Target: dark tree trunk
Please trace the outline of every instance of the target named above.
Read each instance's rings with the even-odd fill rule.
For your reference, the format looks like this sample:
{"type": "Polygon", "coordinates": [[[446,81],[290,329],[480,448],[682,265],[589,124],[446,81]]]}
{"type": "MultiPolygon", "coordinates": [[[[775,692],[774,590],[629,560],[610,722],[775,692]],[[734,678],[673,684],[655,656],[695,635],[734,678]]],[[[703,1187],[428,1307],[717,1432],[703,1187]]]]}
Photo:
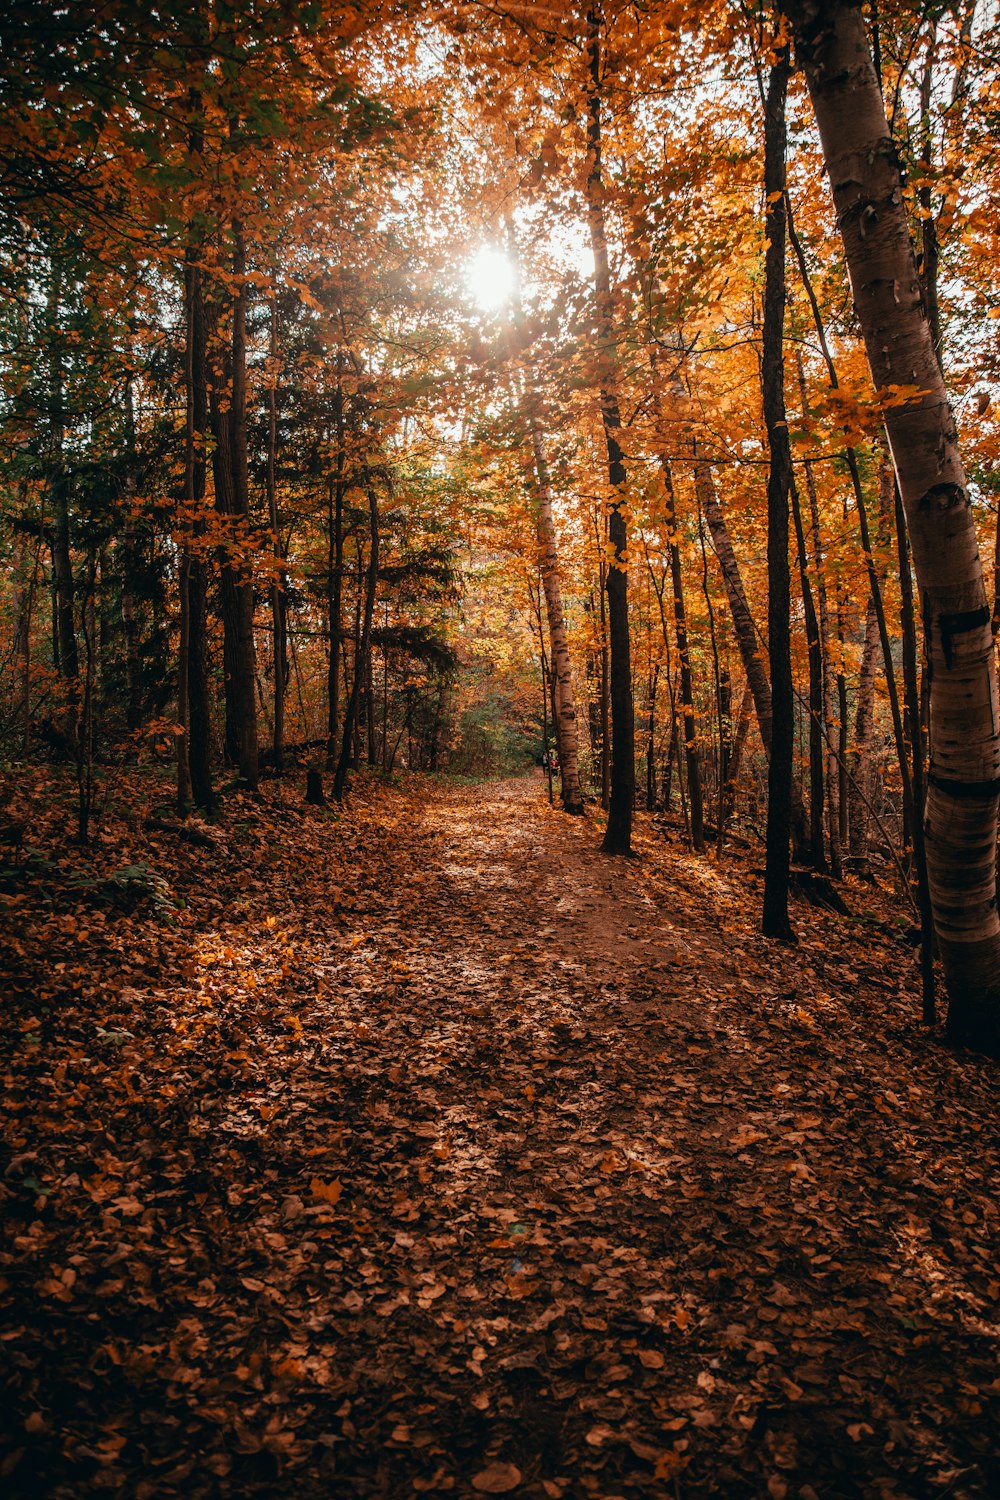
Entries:
{"type": "Polygon", "coordinates": [[[808,851],[809,861],[818,872],[826,873],[824,838],[824,780],[823,662],[818,618],[809,577],[805,534],[802,520],[800,499],[793,475],[790,490],[791,503],[796,537],[800,581],[807,641],[809,676],[809,836],[808,851]]]}
{"type": "Polygon", "coordinates": [[[340,675],[343,640],[342,614],[344,559],[345,438],[342,388],[338,377],[338,387],[335,396],[335,430],[337,445],[335,468],[328,481],[328,557],[327,602],[329,647],[328,668],[327,770],[332,771],[336,765],[340,711],[340,675]]]}
{"type": "Polygon", "coordinates": [[[374,485],[370,480],[367,487],[369,510],[369,556],[364,595],[363,616],[358,642],[351,690],[346,709],[340,753],[336,770],[333,791],[336,802],[342,800],[348,771],[352,757],[352,741],[358,718],[362,686],[366,679],[378,576],[379,540],[379,517],[377,497],[374,485]]]}
{"type": "Polygon", "coordinates": [[[935,1020],[934,941],[933,918],[928,877],[923,823],[925,807],[925,774],[918,674],[917,639],[910,560],[903,508],[898,488],[894,483],[894,509],[900,582],[901,604],[900,614],[903,646],[904,709],[911,761],[911,778],[913,802],[913,847],[921,925],[920,961],[923,1017],[925,1024],[932,1025],[935,1020]]]}
{"type": "Polygon", "coordinates": [[[599,564],[599,586],[600,608],[599,614],[601,633],[599,684],[600,693],[599,706],[600,774],[601,806],[606,811],[610,806],[611,774],[611,727],[610,684],[610,654],[608,640],[606,583],[607,579],[607,567],[602,554],[599,564]]]}
{"type": "Polygon", "coordinates": [[[222,551],[220,588],[222,609],[226,718],[225,738],[227,759],[238,768],[243,784],[255,791],[258,780],[256,673],[253,621],[254,610],[252,566],[248,553],[249,482],[247,448],[246,339],[247,300],[245,251],[242,225],[232,223],[233,246],[230,351],[222,369],[228,373],[228,390],[216,371],[211,386],[212,421],[215,439],[214,466],[217,508],[231,525],[222,551]]]}
{"type": "Polygon", "coordinates": [[[75,620],[75,589],[71,547],[70,484],[65,455],[65,398],[61,352],[60,310],[62,291],[62,276],[58,267],[51,265],[48,304],[50,435],[49,486],[53,515],[51,550],[53,582],[53,655],[56,668],[65,685],[66,701],[64,729],[67,744],[75,752],[78,738],[80,706],[80,672],[75,620]]]}
{"type": "Polygon", "coordinates": [[[204,540],[206,520],[204,510],[207,481],[207,442],[209,423],[207,352],[207,333],[202,274],[196,262],[197,252],[190,253],[186,270],[186,295],[189,303],[188,414],[190,433],[189,466],[186,487],[191,512],[187,522],[191,539],[186,558],[186,598],[188,639],[186,673],[187,695],[187,755],[191,795],[196,806],[209,810],[215,801],[212,780],[212,719],[208,675],[207,567],[204,540]]]}
{"type": "Polygon", "coordinates": [[[607,570],[606,586],[610,657],[611,781],[607,828],[601,848],[605,854],[630,855],[635,786],[634,725],[628,610],[627,531],[624,507],[627,476],[621,444],[621,425],[615,379],[616,358],[612,294],[605,225],[601,153],[601,80],[600,13],[595,7],[587,13],[589,81],[587,134],[588,168],[586,184],[588,224],[595,265],[595,306],[597,330],[598,391],[607,452],[611,501],[608,525],[613,557],[607,570]]]}
{"type": "Polygon", "coordinates": [[[656,806],[656,763],[655,752],[656,700],[659,671],[659,664],[654,664],[649,681],[647,705],[646,794],[646,810],[652,812],[656,806]]]}
{"type": "Polygon", "coordinates": [[[277,285],[272,288],[270,315],[270,369],[267,391],[268,420],[265,481],[269,520],[272,538],[274,576],[271,585],[273,696],[274,709],[272,750],[275,769],[280,773],[284,765],[285,711],[288,674],[287,643],[287,573],[285,569],[278,510],[276,474],[277,426],[278,331],[277,285]]]}
{"type": "Polygon", "coordinates": [[[789,494],[791,475],[791,456],[785,407],[783,341],[785,306],[785,179],[786,133],[785,109],[789,64],[784,50],[771,69],[765,104],[765,140],[766,250],[762,359],[763,407],[770,454],[768,485],[768,640],[773,718],[771,752],[768,770],[768,806],[762,928],[765,935],[788,941],[794,938],[788,914],[794,721],[794,701],[790,651],[789,494]]]}
{"type": "Polygon", "coordinates": [[[142,717],[142,703],[139,656],[139,622],[135,600],[134,586],[142,561],[136,532],[135,507],[137,488],[137,463],[133,383],[131,375],[126,375],[124,396],[127,460],[123,497],[125,520],[122,542],[121,592],[121,616],[125,645],[126,707],[126,726],[131,732],[140,728],[142,717]]]}
{"type": "Polygon", "coordinates": [[[728,599],[738,648],[753,702],[765,757],[770,760],[773,712],[770,683],[764,657],[764,647],[757,634],[747,600],[739,566],[708,462],[695,449],[695,481],[699,502],[706,519],[728,599]]]}

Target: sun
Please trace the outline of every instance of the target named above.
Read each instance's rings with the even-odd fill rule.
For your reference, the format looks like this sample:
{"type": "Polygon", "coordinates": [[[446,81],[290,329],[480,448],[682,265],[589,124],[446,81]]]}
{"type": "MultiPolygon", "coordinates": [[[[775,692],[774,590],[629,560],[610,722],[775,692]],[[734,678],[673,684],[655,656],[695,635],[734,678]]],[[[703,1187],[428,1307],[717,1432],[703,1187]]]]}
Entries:
{"type": "Polygon", "coordinates": [[[468,265],[466,272],[466,281],[472,297],[479,308],[486,312],[498,310],[510,301],[515,287],[515,268],[503,251],[495,247],[486,246],[480,249],[468,265]]]}

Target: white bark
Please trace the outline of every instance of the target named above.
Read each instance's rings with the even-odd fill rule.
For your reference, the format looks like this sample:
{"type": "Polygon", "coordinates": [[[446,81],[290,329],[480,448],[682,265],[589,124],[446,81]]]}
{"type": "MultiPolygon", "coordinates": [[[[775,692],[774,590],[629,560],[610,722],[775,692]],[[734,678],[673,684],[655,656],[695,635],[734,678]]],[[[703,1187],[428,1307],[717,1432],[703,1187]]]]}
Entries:
{"type": "Polygon", "coordinates": [[[926,806],[927,860],[936,931],[951,998],[949,1029],[954,1037],[991,1049],[1000,1048],[1000,930],[996,902],[997,807],[1000,790],[1000,720],[993,643],[973,515],[953,421],[924,305],[903,201],[900,171],[872,61],[860,5],[809,1],[787,5],[814,104],[868,359],[876,386],[913,386],[922,395],[886,412],[886,428],[907,520],[926,631],[926,649],[931,675],[930,723],[931,765],[926,806]]]}

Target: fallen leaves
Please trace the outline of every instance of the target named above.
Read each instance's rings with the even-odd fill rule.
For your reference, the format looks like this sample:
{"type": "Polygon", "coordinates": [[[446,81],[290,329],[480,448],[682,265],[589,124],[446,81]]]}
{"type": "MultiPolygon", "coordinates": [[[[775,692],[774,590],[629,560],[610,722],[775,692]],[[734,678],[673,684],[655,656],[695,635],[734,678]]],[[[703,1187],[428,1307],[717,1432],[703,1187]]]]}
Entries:
{"type": "Polygon", "coordinates": [[[146,854],[181,903],[169,923],[152,908],[75,921],[17,899],[18,963],[0,1024],[7,1053],[3,1193],[10,1434],[1,1465],[10,1494],[131,1492],[140,1500],[191,1494],[324,1496],[336,1492],[602,1494],[765,1494],[852,1493],[877,1479],[887,1493],[940,1492],[955,1471],[973,1496],[1000,1408],[993,1358],[997,1159],[989,1073],[913,1039],[897,999],[909,956],[824,916],[788,962],[762,947],[734,900],[737,874],[648,843],[611,890],[588,825],[537,811],[527,786],[364,794],[337,824],[274,798],[224,808],[217,833],[235,865],[194,847],[115,848],[115,868],[146,854]],[[683,967],[652,921],[667,908],[686,936],[683,967]],[[849,955],[851,980],[840,985],[834,952],[849,955]],[[343,892],[332,918],[323,893],[343,892]]]}
{"type": "Polygon", "coordinates": [[[473,1476],[471,1482],[473,1489],[480,1493],[489,1494],[502,1494],[510,1492],[519,1486],[522,1481],[521,1471],[513,1464],[496,1462],[473,1476]]]}
{"type": "Polygon", "coordinates": [[[343,1192],[343,1185],[339,1179],[335,1179],[329,1182],[325,1182],[317,1176],[313,1176],[309,1185],[310,1194],[316,1200],[333,1206],[339,1202],[343,1192]]]}

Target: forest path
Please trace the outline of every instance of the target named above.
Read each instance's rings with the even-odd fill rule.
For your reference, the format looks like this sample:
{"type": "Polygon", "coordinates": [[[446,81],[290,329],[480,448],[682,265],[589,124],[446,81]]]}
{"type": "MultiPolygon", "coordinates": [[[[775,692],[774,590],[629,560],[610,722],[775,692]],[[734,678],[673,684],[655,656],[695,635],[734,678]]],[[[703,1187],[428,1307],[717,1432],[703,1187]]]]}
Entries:
{"type": "Polygon", "coordinates": [[[422,781],[400,791],[360,787],[343,818],[281,800],[229,804],[206,851],[156,842],[149,856],[186,903],[172,926],[140,913],[115,919],[15,911],[23,963],[14,987],[32,1009],[8,1072],[11,1327],[6,1331],[12,1394],[6,1482],[18,1496],[387,1496],[510,1493],[532,1497],[993,1495],[1000,1489],[995,1180],[999,1163],[993,1066],[927,1046],[915,1024],[912,955],[885,934],[801,909],[798,950],[763,943],[756,931],[757,876],[743,863],[688,856],[639,818],[636,861],[603,858],[594,817],[572,820],[546,805],[540,777],[466,787],[422,781]]]}

